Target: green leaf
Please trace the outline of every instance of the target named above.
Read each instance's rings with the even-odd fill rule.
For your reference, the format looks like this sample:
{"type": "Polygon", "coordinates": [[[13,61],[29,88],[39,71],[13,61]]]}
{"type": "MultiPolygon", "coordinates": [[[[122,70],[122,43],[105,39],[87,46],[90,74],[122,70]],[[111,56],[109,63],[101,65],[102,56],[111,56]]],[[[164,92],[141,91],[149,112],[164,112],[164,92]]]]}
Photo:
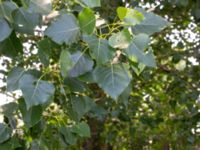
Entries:
{"type": "Polygon", "coordinates": [[[144,20],[144,17],[142,13],[141,13],[137,10],[132,9],[123,7],[118,7],[117,10],[118,17],[125,22],[126,25],[131,25],[133,26],[140,23],[144,20]]]}
{"type": "Polygon", "coordinates": [[[86,73],[92,70],[93,68],[94,63],[93,60],[89,59],[91,58],[87,56],[80,52],[77,52],[71,55],[71,59],[73,63],[73,67],[72,65],[71,68],[69,71],[69,77],[77,77],[86,73]]]}
{"type": "Polygon", "coordinates": [[[80,81],[76,78],[65,78],[64,83],[68,90],[68,91],[73,92],[81,92],[79,93],[87,91],[88,89],[85,84],[85,83],[80,81]]]}
{"type": "Polygon", "coordinates": [[[50,61],[51,48],[51,44],[49,40],[45,38],[45,39],[42,40],[38,42],[38,54],[41,62],[46,66],[48,66],[50,61]]]}
{"type": "Polygon", "coordinates": [[[72,129],[68,127],[62,126],[62,128],[61,126],[59,130],[60,134],[64,136],[64,141],[68,144],[72,145],[76,144],[77,140],[77,138],[75,134],[71,132],[73,131],[71,131],[72,129]]]}
{"type": "Polygon", "coordinates": [[[6,124],[0,123],[0,143],[2,143],[9,139],[11,135],[12,131],[11,132],[11,128],[9,128],[6,124]]]}
{"type": "Polygon", "coordinates": [[[14,32],[13,32],[7,39],[2,42],[0,42],[0,53],[4,54],[4,55],[9,57],[13,57],[17,56],[20,52],[21,54],[23,50],[23,47],[21,42],[14,32]]]}
{"type": "Polygon", "coordinates": [[[107,40],[103,39],[98,39],[98,38],[94,36],[84,35],[83,38],[84,41],[89,45],[90,51],[91,56],[95,59],[97,64],[103,64],[110,61],[114,56],[115,53],[113,48],[110,47],[107,40]]]}
{"type": "Polygon", "coordinates": [[[90,137],[91,136],[90,129],[90,128],[87,123],[83,122],[82,122],[80,123],[79,123],[76,125],[72,127],[72,132],[75,133],[81,137],[90,137]]]}
{"type": "Polygon", "coordinates": [[[11,92],[19,89],[19,81],[25,72],[26,71],[22,68],[18,67],[14,67],[9,73],[7,79],[7,91],[11,92]]]}
{"type": "Polygon", "coordinates": [[[145,65],[140,63],[140,65],[139,63],[137,67],[133,66],[130,67],[133,69],[137,76],[139,76],[144,69],[145,69],[145,65]]]}
{"type": "Polygon", "coordinates": [[[140,35],[136,35],[129,47],[125,50],[125,52],[127,55],[127,56],[130,60],[138,62],[150,67],[155,67],[156,65],[152,50],[150,49],[147,54],[146,52],[145,54],[144,49],[147,47],[150,40],[148,36],[149,35],[142,34],[138,34],[140,35]]]}
{"type": "Polygon", "coordinates": [[[72,108],[70,112],[69,111],[70,115],[70,116],[73,120],[78,121],[88,112],[90,111],[95,104],[94,103],[89,97],[83,96],[85,97],[81,96],[77,97],[74,96],[70,98],[72,106],[72,108]]]}
{"type": "Polygon", "coordinates": [[[0,150],[14,150],[19,147],[21,146],[19,142],[19,137],[15,136],[13,137],[9,140],[1,144],[0,145],[0,150]]]}
{"type": "Polygon", "coordinates": [[[132,90],[132,85],[131,82],[121,94],[118,99],[121,103],[122,102],[127,108],[128,105],[130,94],[132,90]]]}
{"type": "Polygon", "coordinates": [[[1,105],[0,112],[1,113],[5,116],[9,118],[13,116],[16,111],[18,107],[17,103],[13,102],[9,102],[11,103],[6,104],[2,106],[1,105]]]}
{"type": "Polygon", "coordinates": [[[90,8],[84,8],[79,14],[78,16],[79,22],[81,29],[84,33],[91,34],[93,33],[95,27],[96,21],[95,16],[93,12],[90,8]]]}
{"type": "Polygon", "coordinates": [[[42,110],[43,112],[42,106],[38,105],[39,106],[35,106],[31,107],[28,111],[27,109],[25,101],[22,99],[20,99],[19,102],[19,109],[22,115],[22,117],[24,122],[29,128],[33,126],[41,120],[42,116],[42,110]]]}
{"type": "Polygon", "coordinates": [[[144,15],[145,19],[139,24],[133,27],[132,28],[133,33],[137,34],[140,33],[147,33],[145,34],[151,35],[156,32],[160,32],[162,30],[166,27],[170,25],[170,23],[163,18],[155,14],[150,12],[146,12],[142,9],[136,9],[139,11],[144,15]]]}
{"type": "Polygon", "coordinates": [[[33,36],[34,32],[35,27],[41,24],[41,19],[42,19],[40,15],[39,14],[31,13],[26,10],[22,9],[24,8],[20,8],[18,9],[14,11],[13,11],[12,15],[14,20],[14,27],[17,32],[28,34],[32,34],[33,36]]]}
{"type": "Polygon", "coordinates": [[[63,14],[63,15],[59,17],[56,21],[52,22],[50,26],[46,29],[45,34],[46,35],[52,39],[55,42],[59,44],[64,44],[62,43],[70,44],[76,42],[79,36],[80,29],[79,28],[76,18],[71,14],[63,14]]]}
{"type": "Polygon", "coordinates": [[[113,48],[126,49],[128,47],[132,40],[132,38],[129,31],[127,30],[129,29],[125,29],[120,32],[113,34],[109,39],[109,45],[113,47],[113,48]]]}
{"type": "Polygon", "coordinates": [[[79,77],[80,80],[84,82],[91,83],[95,83],[93,76],[93,71],[91,71],[79,77]]]}
{"type": "Polygon", "coordinates": [[[0,28],[1,26],[0,31],[0,42],[4,41],[7,37],[8,38],[12,31],[12,30],[5,19],[1,19],[0,17],[0,28]]]}
{"type": "Polygon", "coordinates": [[[68,74],[74,64],[72,60],[71,59],[71,54],[66,50],[62,50],[61,54],[60,55],[60,64],[61,74],[64,78],[67,77],[68,74]]]}
{"type": "Polygon", "coordinates": [[[94,64],[92,60],[87,56],[80,52],[77,52],[71,55],[67,50],[63,50],[61,53],[60,58],[60,65],[61,73],[64,78],[68,76],[71,77],[77,77],[84,74],[89,71],[92,70],[94,64]]]}
{"type": "Polygon", "coordinates": [[[135,36],[133,40],[133,41],[137,47],[143,51],[145,51],[143,50],[147,48],[149,43],[150,43],[150,37],[146,34],[139,34],[135,36]]]}
{"type": "Polygon", "coordinates": [[[17,10],[17,5],[14,3],[10,1],[11,2],[8,1],[6,1],[0,4],[0,17],[3,17],[10,22],[13,22],[12,13],[16,8],[17,10]]]}
{"type": "Polygon", "coordinates": [[[87,6],[92,8],[95,7],[100,7],[101,5],[101,0],[82,0],[87,6]]]}
{"type": "Polygon", "coordinates": [[[94,71],[94,78],[96,82],[99,86],[100,87],[109,95],[114,99],[117,99],[118,97],[125,89],[129,84],[131,80],[131,76],[129,70],[128,72],[129,67],[124,64],[120,65],[121,64],[113,64],[115,65],[105,66],[101,66],[97,67],[94,71]]]}
{"type": "Polygon", "coordinates": [[[52,3],[51,1],[53,0],[26,0],[26,2],[28,6],[28,10],[31,12],[43,14],[49,14],[52,10],[52,3]]]}
{"type": "Polygon", "coordinates": [[[23,75],[19,82],[20,88],[22,90],[23,96],[25,100],[27,107],[28,110],[29,108],[34,106],[41,105],[45,104],[51,101],[54,95],[55,90],[54,85],[45,81],[39,80],[33,76],[28,74],[24,74],[26,75],[23,75]]]}

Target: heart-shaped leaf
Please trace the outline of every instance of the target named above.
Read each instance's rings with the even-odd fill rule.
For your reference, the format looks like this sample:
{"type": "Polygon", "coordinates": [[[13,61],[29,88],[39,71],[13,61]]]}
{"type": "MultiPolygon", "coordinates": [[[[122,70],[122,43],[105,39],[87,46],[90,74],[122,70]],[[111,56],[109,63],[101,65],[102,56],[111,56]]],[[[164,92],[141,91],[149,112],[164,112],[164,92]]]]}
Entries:
{"type": "Polygon", "coordinates": [[[100,39],[95,36],[90,36],[84,35],[83,38],[84,41],[88,44],[91,51],[90,52],[90,53],[95,60],[96,60],[97,64],[102,64],[108,62],[113,58],[115,53],[113,48],[110,47],[107,40],[105,39],[100,39]]]}
{"type": "Polygon", "coordinates": [[[123,64],[122,65],[118,64],[113,64],[115,65],[105,66],[101,66],[97,67],[94,71],[94,78],[97,84],[109,95],[114,99],[117,99],[118,97],[125,89],[129,84],[131,80],[131,76],[129,70],[128,71],[128,66],[123,64]]]}
{"type": "Polygon", "coordinates": [[[49,26],[45,32],[45,36],[46,35],[52,39],[55,42],[59,44],[64,44],[62,43],[70,44],[77,41],[77,40],[79,36],[80,29],[77,22],[76,18],[71,14],[64,14],[60,16],[56,21],[52,22],[50,26],[49,26]]]}
{"type": "Polygon", "coordinates": [[[29,108],[34,106],[41,105],[45,104],[52,100],[52,99],[54,95],[55,89],[53,85],[54,84],[49,83],[45,81],[39,80],[33,76],[29,74],[24,74],[20,80],[19,83],[20,89],[22,90],[23,96],[25,100],[27,108],[28,110],[29,108]]]}
{"type": "Polygon", "coordinates": [[[7,79],[7,91],[11,92],[19,89],[19,82],[21,78],[25,72],[25,71],[24,69],[19,67],[16,67],[12,69],[9,73],[7,79]]]}
{"type": "Polygon", "coordinates": [[[133,27],[132,28],[133,33],[137,34],[140,33],[144,33],[150,35],[151,35],[156,32],[158,32],[162,30],[166,27],[170,25],[170,23],[163,18],[151,12],[146,12],[142,9],[136,9],[139,11],[144,15],[145,19],[139,24],[133,27]]]}

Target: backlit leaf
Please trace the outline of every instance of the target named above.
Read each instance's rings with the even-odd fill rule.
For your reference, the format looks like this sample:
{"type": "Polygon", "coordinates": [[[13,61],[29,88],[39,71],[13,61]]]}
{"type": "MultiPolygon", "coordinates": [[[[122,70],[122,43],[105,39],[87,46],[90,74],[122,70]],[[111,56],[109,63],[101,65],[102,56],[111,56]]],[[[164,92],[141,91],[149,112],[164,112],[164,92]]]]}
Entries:
{"type": "Polygon", "coordinates": [[[79,14],[78,16],[79,22],[81,29],[83,32],[88,34],[92,34],[94,30],[96,21],[95,16],[92,10],[88,8],[84,8],[79,14]]]}

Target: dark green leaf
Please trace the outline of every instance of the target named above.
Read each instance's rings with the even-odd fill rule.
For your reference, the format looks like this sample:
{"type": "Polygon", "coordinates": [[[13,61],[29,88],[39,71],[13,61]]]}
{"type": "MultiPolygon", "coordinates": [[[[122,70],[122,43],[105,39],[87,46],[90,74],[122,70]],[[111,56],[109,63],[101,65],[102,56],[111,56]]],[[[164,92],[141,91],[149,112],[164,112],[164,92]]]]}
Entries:
{"type": "Polygon", "coordinates": [[[114,99],[118,99],[117,98],[125,89],[129,84],[131,80],[131,76],[128,70],[129,69],[128,66],[124,65],[117,64],[106,67],[105,65],[105,67],[101,66],[97,67],[94,71],[94,78],[97,84],[109,95],[114,99]]]}
{"type": "Polygon", "coordinates": [[[0,143],[2,143],[9,139],[11,135],[11,131],[12,133],[11,128],[9,128],[6,124],[0,123],[0,143]]]}
{"type": "Polygon", "coordinates": [[[28,126],[26,127],[31,127],[33,126],[41,120],[42,116],[42,110],[43,112],[42,106],[38,105],[39,106],[35,106],[31,107],[28,111],[27,109],[25,101],[22,99],[20,99],[19,102],[19,109],[22,115],[22,116],[24,123],[28,126]]]}
{"type": "Polygon", "coordinates": [[[89,45],[90,51],[91,56],[95,59],[97,64],[101,64],[111,61],[114,56],[114,49],[112,49],[109,45],[107,40],[103,39],[98,39],[97,37],[93,36],[89,36],[85,35],[83,38],[84,41],[89,45]]]}
{"type": "Polygon", "coordinates": [[[74,63],[71,58],[71,54],[66,50],[62,50],[61,55],[60,53],[60,58],[59,62],[60,60],[60,65],[61,73],[64,78],[67,77],[68,74],[72,67],[73,65],[74,67],[74,63]]]}
{"type": "Polygon", "coordinates": [[[81,29],[84,33],[91,34],[93,33],[95,26],[96,21],[95,16],[92,10],[88,8],[84,8],[79,14],[78,18],[79,20],[79,22],[81,29]]]}
{"type": "Polygon", "coordinates": [[[59,44],[64,44],[62,43],[70,44],[77,41],[77,40],[79,36],[79,29],[80,31],[76,18],[71,14],[63,14],[63,15],[59,17],[56,21],[52,22],[50,26],[49,26],[45,32],[45,36],[46,35],[52,39],[55,42],[59,44]]]}
{"type": "Polygon", "coordinates": [[[62,126],[62,128],[61,126],[59,130],[61,134],[62,136],[63,134],[65,142],[68,144],[72,145],[76,144],[77,138],[75,134],[73,132],[72,134],[71,128],[62,126]]]}
{"type": "Polygon", "coordinates": [[[12,69],[9,73],[7,79],[7,91],[11,92],[19,89],[19,81],[25,72],[25,71],[24,69],[19,67],[16,67],[12,69]]]}
{"type": "Polygon", "coordinates": [[[75,121],[79,121],[85,114],[91,110],[94,105],[94,102],[88,97],[81,97],[83,96],[79,97],[81,96],[77,97],[73,96],[70,100],[71,100],[72,108],[71,112],[70,113],[71,118],[75,120],[75,121]]]}
{"type": "Polygon", "coordinates": [[[0,144],[0,150],[14,150],[19,147],[21,146],[19,142],[19,138],[15,136],[13,137],[8,141],[4,142],[5,143],[0,144]]]}
{"type": "Polygon", "coordinates": [[[72,92],[85,92],[87,89],[85,85],[86,84],[80,81],[76,78],[65,78],[64,83],[71,93],[72,92]]]}
{"type": "Polygon", "coordinates": [[[40,80],[31,75],[27,74],[23,75],[19,82],[20,88],[22,90],[23,96],[25,100],[27,108],[28,109],[30,109],[30,107],[38,105],[42,105],[47,103],[51,101],[54,95],[55,90],[54,85],[45,81],[40,80]]]}
{"type": "Polygon", "coordinates": [[[5,19],[0,18],[0,28],[1,26],[0,31],[0,42],[1,42],[8,38],[12,31],[12,30],[5,19]]]}
{"type": "Polygon", "coordinates": [[[7,117],[9,118],[13,116],[16,111],[18,107],[17,103],[13,102],[9,102],[11,103],[6,104],[2,106],[1,105],[0,112],[1,113],[7,117]]]}
{"type": "Polygon", "coordinates": [[[14,11],[13,11],[12,15],[14,20],[14,26],[16,31],[21,33],[30,34],[34,34],[34,31],[35,27],[40,25],[41,23],[41,16],[38,14],[31,13],[26,10],[22,9],[24,8],[20,8],[18,9],[14,11]]]}
{"type": "Polygon", "coordinates": [[[48,39],[44,39],[38,42],[38,54],[41,62],[46,66],[48,66],[50,61],[51,48],[51,44],[49,40],[48,39]]]}
{"type": "Polygon", "coordinates": [[[83,122],[82,122],[80,123],[79,123],[76,125],[72,127],[72,132],[75,133],[81,137],[90,137],[90,128],[87,123],[83,122]]]}
{"type": "Polygon", "coordinates": [[[22,53],[23,47],[21,42],[14,32],[7,38],[7,39],[2,42],[0,42],[0,53],[4,54],[6,56],[10,57],[14,57],[18,55],[20,53],[22,53]]]}

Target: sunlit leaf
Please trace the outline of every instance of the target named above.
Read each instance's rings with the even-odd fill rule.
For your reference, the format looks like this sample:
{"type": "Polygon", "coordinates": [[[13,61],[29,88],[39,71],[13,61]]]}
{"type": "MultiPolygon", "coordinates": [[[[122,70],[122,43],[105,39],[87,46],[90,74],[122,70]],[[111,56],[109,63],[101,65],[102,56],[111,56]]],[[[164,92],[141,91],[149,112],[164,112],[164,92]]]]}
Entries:
{"type": "Polygon", "coordinates": [[[79,17],[79,22],[81,29],[84,33],[91,34],[93,33],[95,26],[96,21],[95,16],[92,10],[88,8],[84,8],[79,14],[78,19],[79,17]]]}

